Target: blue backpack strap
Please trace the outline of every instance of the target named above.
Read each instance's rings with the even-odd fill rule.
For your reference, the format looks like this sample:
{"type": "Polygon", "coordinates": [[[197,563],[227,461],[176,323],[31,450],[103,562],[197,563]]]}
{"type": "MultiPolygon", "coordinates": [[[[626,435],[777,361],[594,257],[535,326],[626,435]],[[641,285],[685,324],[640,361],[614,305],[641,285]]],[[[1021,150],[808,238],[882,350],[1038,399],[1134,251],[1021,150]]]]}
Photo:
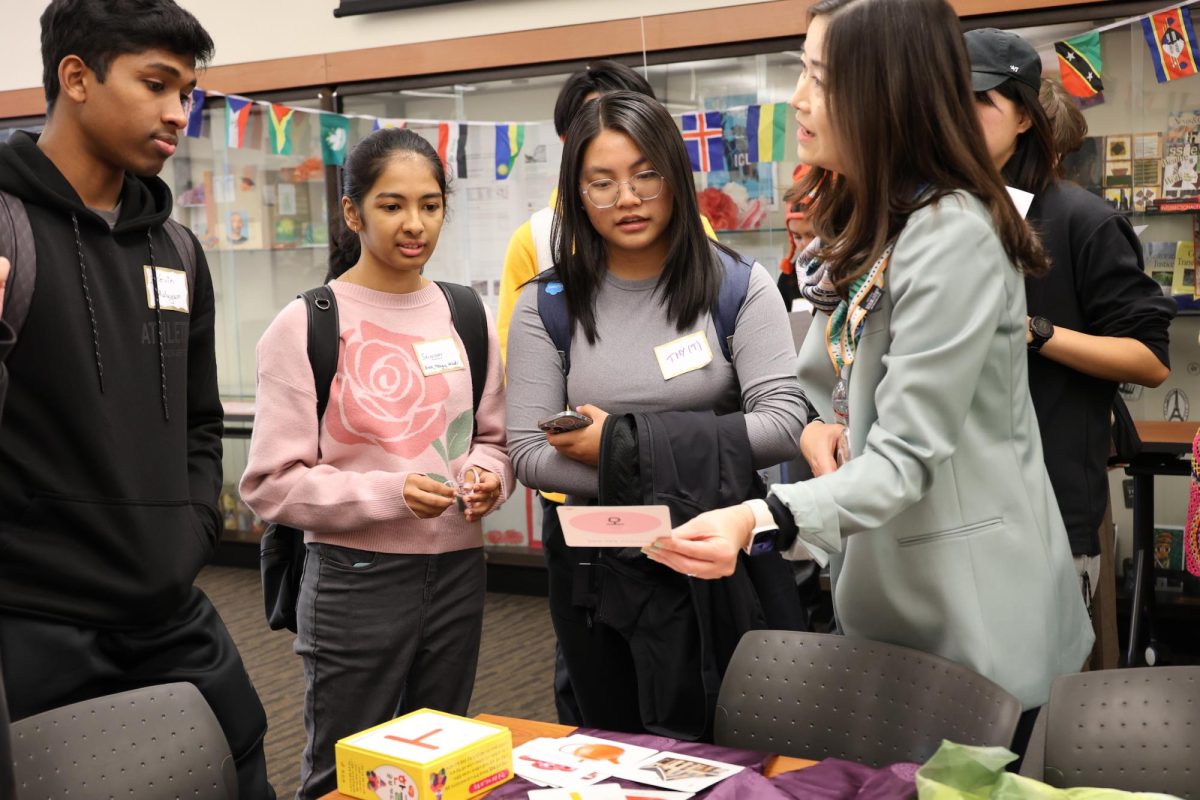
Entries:
{"type": "Polygon", "coordinates": [[[562,283],[557,280],[553,272],[549,271],[538,278],[536,282],[538,311],[543,325],[546,331],[559,354],[563,375],[570,374],[571,324],[562,283]]]}
{"type": "Polygon", "coordinates": [[[716,248],[723,268],[722,280],[718,296],[712,315],[720,347],[727,362],[732,362],[732,340],[736,326],[737,317],[748,293],[748,288],[752,266],[741,258],[716,248]]]}

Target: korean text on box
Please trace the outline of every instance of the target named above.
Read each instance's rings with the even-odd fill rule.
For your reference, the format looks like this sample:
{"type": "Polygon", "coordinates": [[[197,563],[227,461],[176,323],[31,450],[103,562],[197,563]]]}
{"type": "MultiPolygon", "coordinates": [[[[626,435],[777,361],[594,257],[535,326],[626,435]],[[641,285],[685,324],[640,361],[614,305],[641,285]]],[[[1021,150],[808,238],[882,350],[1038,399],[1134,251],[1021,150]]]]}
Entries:
{"type": "Polygon", "coordinates": [[[336,759],[338,792],[360,800],[467,800],[503,783],[512,778],[512,734],[507,728],[426,709],[422,709],[338,741],[336,745],[336,759]]]}

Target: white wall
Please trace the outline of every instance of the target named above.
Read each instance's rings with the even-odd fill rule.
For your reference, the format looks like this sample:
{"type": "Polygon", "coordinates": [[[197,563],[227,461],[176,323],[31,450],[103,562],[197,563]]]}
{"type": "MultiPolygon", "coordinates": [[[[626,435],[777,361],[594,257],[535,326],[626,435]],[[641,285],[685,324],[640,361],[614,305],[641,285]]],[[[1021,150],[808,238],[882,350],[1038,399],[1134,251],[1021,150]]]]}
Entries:
{"type": "MultiPolygon", "coordinates": [[[[253,61],[533,29],[748,4],[762,0],[562,0],[472,0],[421,9],[380,13],[337,19],[332,15],[337,0],[180,0],[180,4],[195,14],[217,43],[216,66],[253,61]]],[[[0,0],[3,25],[0,29],[0,91],[33,87],[41,84],[39,16],[47,4],[44,0],[0,0]]]]}

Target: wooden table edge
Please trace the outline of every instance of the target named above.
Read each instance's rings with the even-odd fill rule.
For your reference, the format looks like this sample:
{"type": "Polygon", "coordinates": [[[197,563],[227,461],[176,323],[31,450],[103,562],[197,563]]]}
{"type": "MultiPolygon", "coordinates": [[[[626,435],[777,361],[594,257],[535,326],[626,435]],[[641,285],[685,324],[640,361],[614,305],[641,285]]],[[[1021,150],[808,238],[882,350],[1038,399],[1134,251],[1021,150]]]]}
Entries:
{"type": "MultiPolygon", "coordinates": [[[[574,726],[516,718],[490,714],[479,714],[474,718],[480,721],[508,728],[512,734],[514,748],[537,737],[562,738],[578,730],[574,726]]],[[[765,775],[771,777],[787,772],[805,768],[814,765],[816,761],[784,756],[771,756],[767,763],[765,775]]],[[[322,797],[321,800],[354,800],[348,796],[335,791],[322,797]]],[[[487,795],[486,794],[476,796],[481,798],[487,795]]]]}

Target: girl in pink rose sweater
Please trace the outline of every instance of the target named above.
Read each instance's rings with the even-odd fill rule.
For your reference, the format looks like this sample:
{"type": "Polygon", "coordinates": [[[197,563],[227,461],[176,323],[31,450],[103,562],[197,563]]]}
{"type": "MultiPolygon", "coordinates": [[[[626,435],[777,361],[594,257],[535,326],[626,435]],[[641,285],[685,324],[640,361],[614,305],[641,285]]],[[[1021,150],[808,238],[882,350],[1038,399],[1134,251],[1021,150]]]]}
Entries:
{"type": "Polygon", "coordinates": [[[465,715],[473,686],[481,633],[485,580],[480,518],[503,501],[514,481],[505,445],[504,391],[500,352],[490,314],[487,382],[475,416],[468,358],[441,290],[421,273],[438,240],[444,218],[447,188],[442,162],[427,141],[408,130],[379,130],[363,140],[346,159],[343,205],[346,227],[330,259],[341,332],[338,365],[323,420],[316,417],[314,378],[307,355],[307,321],[304,301],[294,301],[281,312],[259,342],[256,418],[241,495],[261,517],[303,529],[309,551],[298,601],[296,651],[303,659],[306,682],[304,721],[307,735],[298,799],[317,798],[336,788],[335,741],[422,706],[465,715]],[[464,487],[462,512],[447,481],[464,487]]]}

